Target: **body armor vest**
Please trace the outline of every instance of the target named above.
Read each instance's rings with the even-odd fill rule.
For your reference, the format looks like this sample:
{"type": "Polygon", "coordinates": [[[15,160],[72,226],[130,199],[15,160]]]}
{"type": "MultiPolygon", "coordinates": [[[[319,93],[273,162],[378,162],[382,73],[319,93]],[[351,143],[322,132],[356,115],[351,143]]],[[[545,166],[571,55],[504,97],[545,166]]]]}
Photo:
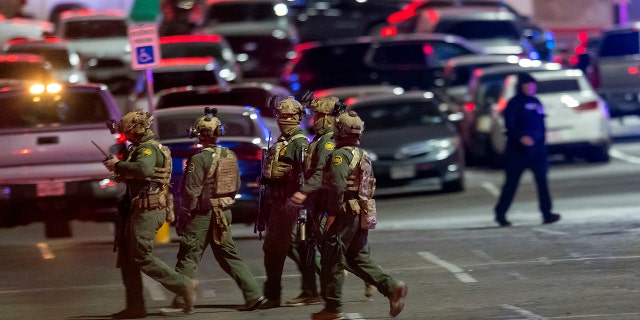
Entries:
{"type": "Polygon", "coordinates": [[[366,200],[374,198],[376,180],[373,174],[371,161],[366,151],[356,148],[351,149],[353,157],[349,165],[350,172],[347,178],[347,190],[358,194],[358,198],[361,200],[366,200]]]}
{"type": "Polygon", "coordinates": [[[207,147],[204,149],[212,151],[213,162],[207,176],[205,177],[203,195],[207,193],[206,198],[216,198],[235,193],[238,189],[238,185],[239,167],[237,158],[235,153],[231,152],[226,148],[218,146],[214,148],[207,147]]]}
{"type": "Polygon", "coordinates": [[[280,154],[284,147],[288,145],[292,141],[296,139],[303,138],[307,138],[302,134],[296,134],[283,141],[279,141],[271,148],[266,152],[268,152],[265,163],[264,162],[262,170],[263,174],[263,177],[269,179],[279,179],[287,175],[291,172],[292,168],[291,164],[289,164],[279,161],[280,154]]]}

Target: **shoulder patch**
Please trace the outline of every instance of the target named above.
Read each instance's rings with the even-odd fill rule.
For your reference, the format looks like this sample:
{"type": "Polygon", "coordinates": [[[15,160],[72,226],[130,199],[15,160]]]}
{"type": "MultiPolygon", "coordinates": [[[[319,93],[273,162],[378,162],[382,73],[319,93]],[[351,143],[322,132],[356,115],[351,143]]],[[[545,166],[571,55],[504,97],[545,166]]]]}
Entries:
{"type": "Polygon", "coordinates": [[[189,163],[187,166],[186,171],[190,173],[194,171],[195,167],[196,166],[192,163],[189,163]]]}
{"type": "Polygon", "coordinates": [[[326,142],[324,146],[325,149],[328,150],[333,150],[335,149],[335,145],[334,142],[333,142],[329,141],[331,142],[326,142]]]}
{"type": "Polygon", "coordinates": [[[153,153],[151,149],[147,148],[143,148],[139,151],[139,155],[142,156],[147,156],[152,154],[153,153]]]}
{"type": "Polygon", "coordinates": [[[335,156],[333,159],[333,164],[336,165],[340,165],[343,161],[341,156],[335,156]]]}
{"type": "Polygon", "coordinates": [[[287,148],[287,146],[285,146],[280,150],[279,154],[280,156],[284,156],[287,148]]]}

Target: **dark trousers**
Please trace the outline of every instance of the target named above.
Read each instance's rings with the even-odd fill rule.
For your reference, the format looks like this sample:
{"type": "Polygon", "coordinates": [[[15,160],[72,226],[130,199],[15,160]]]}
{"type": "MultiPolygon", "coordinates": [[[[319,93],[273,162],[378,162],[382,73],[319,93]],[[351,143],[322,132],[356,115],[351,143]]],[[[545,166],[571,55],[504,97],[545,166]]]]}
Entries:
{"type": "Polygon", "coordinates": [[[537,190],[539,209],[544,218],[548,217],[551,213],[552,204],[547,181],[548,161],[547,163],[546,155],[533,157],[521,154],[507,147],[506,154],[505,176],[505,180],[499,200],[494,209],[496,220],[505,220],[507,212],[515,196],[521,176],[525,169],[530,169],[534,176],[537,190]]]}

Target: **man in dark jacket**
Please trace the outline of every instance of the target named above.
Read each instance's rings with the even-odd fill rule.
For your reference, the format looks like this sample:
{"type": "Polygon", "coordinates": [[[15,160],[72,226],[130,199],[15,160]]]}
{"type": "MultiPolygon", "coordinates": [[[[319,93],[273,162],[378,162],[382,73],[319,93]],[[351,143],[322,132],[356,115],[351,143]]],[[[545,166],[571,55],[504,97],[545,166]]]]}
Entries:
{"type": "Polygon", "coordinates": [[[505,173],[505,180],[499,200],[494,209],[496,222],[502,227],[507,227],[512,224],[506,219],[506,214],[516,193],[520,178],[524,170],[528,168],[532,170],[536,182],[539,206],[543,219],[543,223],[548,224],[560,220],[560,215],[551,212],[552,205],[547,182],[547,173],[548,169],[547,154],[545,143],[545,134],[544,109],[541,103],[534,95],[537,88],[535,79],[527,73],[520,73],[517,78],[516,95],[508,103],[503,113],[507,137],[505,173]]]}

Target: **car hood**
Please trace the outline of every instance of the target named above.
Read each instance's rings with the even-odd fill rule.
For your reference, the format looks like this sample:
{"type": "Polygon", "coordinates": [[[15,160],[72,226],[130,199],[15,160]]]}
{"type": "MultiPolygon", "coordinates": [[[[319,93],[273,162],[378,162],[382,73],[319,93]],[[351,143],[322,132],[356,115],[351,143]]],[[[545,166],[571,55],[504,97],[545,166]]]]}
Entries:
{"type": "Polygon", "coordinates": [[[394,154],[399,149],[409,144],[424,142],[432,139],[453,138],[455,134],[452,128],[445,124],[437,125],[423,126],[405,127],[385,130],[367,131],[365,122],[365,131],[361,138],[361,147],[374,152],[379,155],[394,154]]]}

